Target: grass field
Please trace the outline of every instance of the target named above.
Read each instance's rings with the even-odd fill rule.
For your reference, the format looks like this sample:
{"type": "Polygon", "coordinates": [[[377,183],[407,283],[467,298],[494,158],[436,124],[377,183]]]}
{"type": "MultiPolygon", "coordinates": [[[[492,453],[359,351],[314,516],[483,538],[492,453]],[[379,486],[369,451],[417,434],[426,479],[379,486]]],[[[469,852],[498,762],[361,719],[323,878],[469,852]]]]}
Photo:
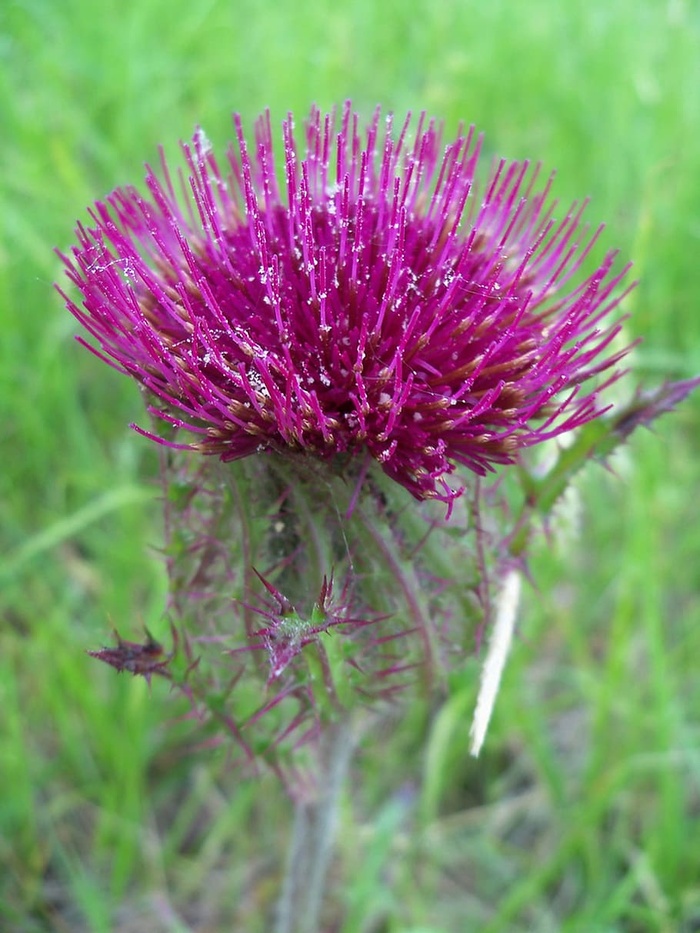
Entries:
{"type": "MultiPolygon", "coordinates": [[[[629,335],[642,337],[631,378],[651,383],[700,373],[700,6],[693,0],[416,0],[168,1],[7,0],[0,11],[0,547],[0,930],[147,933],[264,932],[285,848],[290,808],[273,779],[246,783],[214,755],[182,756],[182,730],[172,722],[182,710],[165,685],[120,677],[87,658],[82,649],[106,644],[112,623],[128,638],[145,624],[163,634],[164,575],[155,553],[160,533],[156,503],[157,450],[126,427],[142,410],[138,391],[74,344],[75,325],[51,287],[61,272],[52,248],[68,248],[87,204],[121,183],[139,183],[160,142],[171,150],[201,122],[216,147],[229,140],[231,111],[240,111],[247,126],[268,105],[277,125],[289,109],[303,116],[313,100],[324,108],[350,97],[359,109],[428,110],[453,129],[461,119],[486,131],[487,151],[558,168],[556,191],[564,203],[590,194],[589,220],[608,222],[604,242],[632,258],[641,283],[627,303],[629,335]]],[[[515,646],[485,750],[478,761],[466,753],[474,684],[455,690],[440,710],[409,707],[397,731],[365,744],[362,784],[344,803],[334,897],[337,933],[456,933],[510,931],[605,933],[689,933],[700,930],[700,407],[698,395],[650,432],[636,434],[610,473],[593,464],[580,483],[580,510],[535,555],[515,646]]]]}

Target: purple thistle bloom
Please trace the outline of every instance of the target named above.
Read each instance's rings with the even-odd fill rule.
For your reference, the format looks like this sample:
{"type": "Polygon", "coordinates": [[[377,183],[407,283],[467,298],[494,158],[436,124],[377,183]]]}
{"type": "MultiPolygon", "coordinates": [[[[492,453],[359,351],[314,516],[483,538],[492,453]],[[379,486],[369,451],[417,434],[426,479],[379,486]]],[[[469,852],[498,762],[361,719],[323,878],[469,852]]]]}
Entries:
{"type": "Polygon", "coordinates": [[[249,154],[239,117],[234,118],[238,144],[221,170],[201,130],[183,149],[190,176],[174,182],[161,152],[162,181],[148,168],[145,198],[133,186],[118,190],[90,211],[94,226],[77,228],[78,244],[63,260],[83,300],[81,307],[64,294],[69,309],[96,340],[95,354],[142,384],[156,400],[153,414],[198,436],[190,445],[178,445],[137,428],[156,440],[233,460],[264,451],[298,451],[323,459],[371,458],[418,499],[437,498],[449,502],[461,492],[445,482],[458,463],[482,475],[498,464],[513,463],[519,450],[578,426],[599,415],[598,387],[581,390],[581,384],[615,364],[623,354],[610,349],[621,324],[610,315],[622,297],[619,284],[628,270],[614,271],[614,252],[589,276],[580,270],[600,231],[591,234],[581,222],[584,203],[555,221],[549,181],[537,187],[538,172],[525,163],[498,161],[478,195],[475,183],[482,141],[471,130],[443,148],[440,128],[422,114],[412,134],[409,115],[395,135],[393,119],[376,111],[363,137],[349,102],[339,117],[313,109],[306,125],[304,152],[299,154],[291,115],[284,124],[284,188],[278,184],[269,114],[258,120],[254,155],[249,154]]]}

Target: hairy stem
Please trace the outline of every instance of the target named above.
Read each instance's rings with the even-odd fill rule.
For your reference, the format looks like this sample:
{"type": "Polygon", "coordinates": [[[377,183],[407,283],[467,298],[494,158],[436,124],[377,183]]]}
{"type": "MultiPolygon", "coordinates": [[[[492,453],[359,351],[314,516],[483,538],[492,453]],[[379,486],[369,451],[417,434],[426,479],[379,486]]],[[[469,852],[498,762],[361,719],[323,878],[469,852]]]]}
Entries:
{"type": "Polygon", "coordinates": [[[300,800],[295,805],[293,830],[288,852],[282,889],[277,907],[275,933],[318,933],[325,886],[333,851],[341,793],[347,777],[357,738],[350,716],[328,726],[321,741],[319,769],[315,795],[312,800],[300,800]]]}

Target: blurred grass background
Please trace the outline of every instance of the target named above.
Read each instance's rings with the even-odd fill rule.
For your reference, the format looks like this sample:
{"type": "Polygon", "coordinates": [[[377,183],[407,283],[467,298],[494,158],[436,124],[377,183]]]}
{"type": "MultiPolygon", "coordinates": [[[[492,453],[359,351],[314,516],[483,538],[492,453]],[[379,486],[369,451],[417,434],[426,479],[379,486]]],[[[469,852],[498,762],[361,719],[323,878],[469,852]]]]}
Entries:
{"type": "MultiPolygon", "coordinates": [[[[210,754],[184,761],[177,729],[164,725],[181,711],[160,682],[151,691],[88,660],[82,649],[107,643],[112,622],[128,639],[145,624],[163,634],[164,580],[157,558],[156,450],[126,427],[142,411],[138,391],[74,344],[74,323],[51,288],[60,273],[53,246],[68,247],[89,203],[120,183],[138,183],[161,142],[171,151],[201,123],[217,148],[230,138],[230,112],[240,110],[247,125],[268,105],[277,124],[289,109],[302,118],[313,100],[324,109],[349,97],[368,114],[377,102],[398,112],[426,109],[453,129],[461,119],[486,131],[489,152],[536,159],[559,170],[555,191],[564,203],[590,194],[589,220],[609,223],[604,242],[634,259],[641,284],[628,302],[630,334],[643,337],[631,377],[651,383],[700,373],[700,5],[694,0],[383,0],[281,0],[168,0],[5,0],[0,11],[0,729],[0,930],[117,932],[264,931],[285,844],[290,810],[273,780],[247,784],[210,754]]],[[[462,933],[466,931],[700,931],[700,449],[700,398],[694,398],[650,433],[636,435],[612,475],[593,465],[581,484],[582,515],[537,553],[516,644],[485,751],[477,762],[466,755],[474,685],[457,686],[441,710],[407,709],[400,729],[367,745],[363,783],[343,815],[334,931],[345,933],[462,933]]]]}

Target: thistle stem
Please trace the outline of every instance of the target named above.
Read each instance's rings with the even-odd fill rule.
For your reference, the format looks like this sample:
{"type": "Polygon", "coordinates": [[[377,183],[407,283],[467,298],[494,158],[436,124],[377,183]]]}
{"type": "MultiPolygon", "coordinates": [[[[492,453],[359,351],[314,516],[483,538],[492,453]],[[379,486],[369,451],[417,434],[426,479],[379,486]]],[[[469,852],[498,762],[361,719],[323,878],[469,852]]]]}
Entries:
{"type": "Polygon", "coordinates": [[[301,800],[296,803],[292,832],[281,893],[277,906],[275,933],[318,933],[325,884],[333,853],[341,793],[347,777],[357,739],[350,716],[328,726],[320,747],[321,757],[316,796],[311,800],[301,800]]]}

